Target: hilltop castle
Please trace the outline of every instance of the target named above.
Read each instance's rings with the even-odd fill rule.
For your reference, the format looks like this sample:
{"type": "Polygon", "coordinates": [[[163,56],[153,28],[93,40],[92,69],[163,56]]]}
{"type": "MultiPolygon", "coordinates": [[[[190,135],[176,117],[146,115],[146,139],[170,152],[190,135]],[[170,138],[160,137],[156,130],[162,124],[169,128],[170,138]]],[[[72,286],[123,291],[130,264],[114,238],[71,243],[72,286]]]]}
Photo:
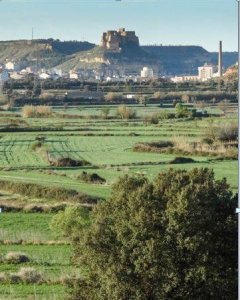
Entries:
{"type": "Polygon", "coordinates": [[[117,31],[108,31],[103,33],[102,39],[100,45],[102,47],[108,50],[115,51],[119,51],[125,46],[139,46],[139,38],[136,36],[135,31],[126,31],[125,28],[121,28],[117,31]]]}

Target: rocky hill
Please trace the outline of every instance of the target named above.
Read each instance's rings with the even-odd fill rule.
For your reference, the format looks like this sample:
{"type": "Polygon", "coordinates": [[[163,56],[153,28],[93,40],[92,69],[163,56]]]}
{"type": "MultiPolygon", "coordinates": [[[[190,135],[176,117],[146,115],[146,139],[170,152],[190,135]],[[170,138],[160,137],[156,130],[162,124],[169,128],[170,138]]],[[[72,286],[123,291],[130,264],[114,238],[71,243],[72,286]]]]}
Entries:
{"type": "MultiPolygon", "coordinates": [[[[155,72],[164,75],[193,74],[197,74],[197,68],[206,62],[210,63],[217,64],[218,54],[209,52],[198,46],[140,46],[136,43],[125,44],[120,50],[116,51],[92,44],[87,42],[69,41],[64,42],[57,40],[50,39],[46,40],[39,40],[29,41],[25,40],[17,41],[10,41],[0,42],[0,63],[4,64],[8,59],[20,63],[22,67],[37,65],[39,67],[52,68],[57,67],[67,71],[74,69],[89,68],[105,69],[110,68],[116,69],[129,74],[139,73],[143,66],[148,66],[153,68],[155,72]]],[[[237,52],[223,53],[223,63],[225,68],[234,64],[237,60],[237,52]]]]}
{"type": "Polygon", "coordinates": [[[18,62],[22,67],[31,66],[36,66],[40,67],[49,68],[54,67],[69,59],[69,56],[79,51],[87,50],[91,49],[96,45],[86,42],[80,42],[74,41],[62,42],[58,40],[49,39],[47,40],[37,40],[31,41],[27,40],[9,41],[0,41],[0,64],[5,64],[7,60],[18,62]]]}
{"type": "Polygon", "coordinates": [[[75,54],[68,60],[67,60],[58,66],[61,69],[65,71],[69,71],[73,69],[81,69],[92,68],[101,70],[106,68],[118,70],[123,72],[131,74],[136,73],[138,74],[141,68],[146,65],[151,66],[157,71],[160,66],[160,61],[156,69],[156,58],[142,49],[141,47],[130,47],[124,48],[120,51],[115,52],[110,50],[105,49],[99,46],[97,46],[90,50],[86,51],[82,51],[75,54]]]}
{"type": "MultiPolygon", "coordinates": [[[[132,74],[136,73],[139,74],[141,69],[145,66],[153,67],[155,75],[157,73],[165,76],[170,75],[196,74],[199,66],[202,66],[205,62],[217,65],[218,59],[218,53],[212,53],[207,51],[203,48],[198,46],[148,46],[123,48],[120,52],[114,52],[97,46],[90,50],[74,54],[71,59],[58,66],[67,72],[72,69],[91,68],[100,68],[110,67],[124,71],[126,73],[132,74]]],[[[225,69],[235,63],[237,59],[237,55],[236,51],[231,53],[223,53],[223,62],[225,69]]]]}

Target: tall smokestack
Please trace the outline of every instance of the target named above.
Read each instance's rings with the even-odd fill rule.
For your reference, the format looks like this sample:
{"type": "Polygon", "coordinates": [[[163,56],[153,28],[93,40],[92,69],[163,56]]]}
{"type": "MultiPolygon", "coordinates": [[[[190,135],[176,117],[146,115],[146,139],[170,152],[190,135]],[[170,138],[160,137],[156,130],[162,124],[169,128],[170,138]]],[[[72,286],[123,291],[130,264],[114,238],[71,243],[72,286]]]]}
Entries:
{"type": "Polygon", "coordinates": [[[220,41],[219,44],[219,50],[218,65],[218,71],[219,77],[222,77],[223,73],[222,57],[222,41],[220,41]]]}

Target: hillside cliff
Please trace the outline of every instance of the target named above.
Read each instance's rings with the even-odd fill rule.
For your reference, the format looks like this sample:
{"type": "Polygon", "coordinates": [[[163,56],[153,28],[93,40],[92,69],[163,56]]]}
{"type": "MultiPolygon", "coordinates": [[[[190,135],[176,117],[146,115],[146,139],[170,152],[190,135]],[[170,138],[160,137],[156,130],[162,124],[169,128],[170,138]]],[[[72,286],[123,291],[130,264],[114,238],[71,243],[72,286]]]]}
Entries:
{"type": "MultiPolygon", "coordinates": [[[[139,73],[143,66],[148,66],[153,68],[155,72],[164,75],[197,74],[197,68],[206,62],[210,63],[217,64],[218,54],[209,52],[203,48],[198,46],[139,46],[137,42],[124,45],[120,50],[114,51],[87,42],[69,41],[62,42],[58,40],[48,39],[49,40],[19,41],[10,41],[0,42],[0,64],[4,64],[8,59],[20,63],[22,67],[37,65],[39,67],[49,68],[58,67],[66,71],[83,68],[96,68],[101,69],[112,68],[117,69],[130,74],[139,73]]],[[[237,60],[237,52],[230,52],[228,53],[223,53],[223,63],[225,68],[234,64],[237,60]]]]}

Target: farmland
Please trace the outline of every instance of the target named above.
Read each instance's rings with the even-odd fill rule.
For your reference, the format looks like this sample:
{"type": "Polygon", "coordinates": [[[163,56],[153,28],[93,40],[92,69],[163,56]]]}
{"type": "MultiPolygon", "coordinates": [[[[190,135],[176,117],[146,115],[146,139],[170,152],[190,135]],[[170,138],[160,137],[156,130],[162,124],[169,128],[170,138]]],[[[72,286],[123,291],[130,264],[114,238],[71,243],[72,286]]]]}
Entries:
{"type": "MultiPolygon", "coordinates": [[[[131,174],[137,176],[145,176],[151,180],[155,178],[161,170],[172,168],[179,168],[188,170],[197,167],[209,167],[213,169],[218,179],[225,177],[235,193],[237,186],[237,160],[210,155],[196,153],[180,155],[173,152],[166,152],[162,153],[154,152],[134,151],[133,146],[139,143],[148,143],[178,140],[192,142],[197,142],[203,139],[210,127],[216,128],[222,124],[229,124],[235,121],[237,116],[234,107],[228,114],[223,114],[219,107],[207,107],[211,117],[205,118],[189,118],[159,119],[156,125],[146,121],[144,117],[160,113],[164,110],[175,113],[174,107],[161,107],[157,105],[150,105],[146,106],[136,105],[131,107],[136,113],[136,117],[132,119],[125,119],[116,117],[117,107],[110,104],[108,117],[103,117],[103,106],[55,107],[51,118],[22,118],[21,109],[17,108],[11,112],[0,112],[0,181],[15,184],[31,184],[36,185],[36,190],[41,186],[50,188],[70,190],[102,200],[110,196],[112,184],[121,176],[125,174],[131,174]],[[95,173],[106,181],[102,184],[83,180],[81,176],[82,172],[95,173]],[[84,164],[76,166],[51,164],[49,158],[54,162],[67,158],[84,164]],[[190,162],[174,162],[177,156],[192,158],[190,162]]],[[[48,226],[55,212],[48,210],[48,206],[61,204],[74,205],[74,201],[65,201],[42,196],[30,197],[27,192],[20,194],[4,185],[0,189],[0,206],[8,204],[11,209],[0,214],[1,221],[0,234],[0,253],[3,257],[11,251],[25,253],[30,257],[30,261],[23,265],[32,267],[43,274],[45,282],[41,284],[3,283],[0,288],[0,299],[27,299],[30,295],[36,299],[64,299],[66,290],[62,283],[63,277],[67,274],[84,275],[84,270],[75,269],[71,264],[71,247],[68,241],[55,235],[48,226]]],[[[0,273],[9,274],[18,272],[22,265],[3,262],[0,265],[0,273]]]]}

